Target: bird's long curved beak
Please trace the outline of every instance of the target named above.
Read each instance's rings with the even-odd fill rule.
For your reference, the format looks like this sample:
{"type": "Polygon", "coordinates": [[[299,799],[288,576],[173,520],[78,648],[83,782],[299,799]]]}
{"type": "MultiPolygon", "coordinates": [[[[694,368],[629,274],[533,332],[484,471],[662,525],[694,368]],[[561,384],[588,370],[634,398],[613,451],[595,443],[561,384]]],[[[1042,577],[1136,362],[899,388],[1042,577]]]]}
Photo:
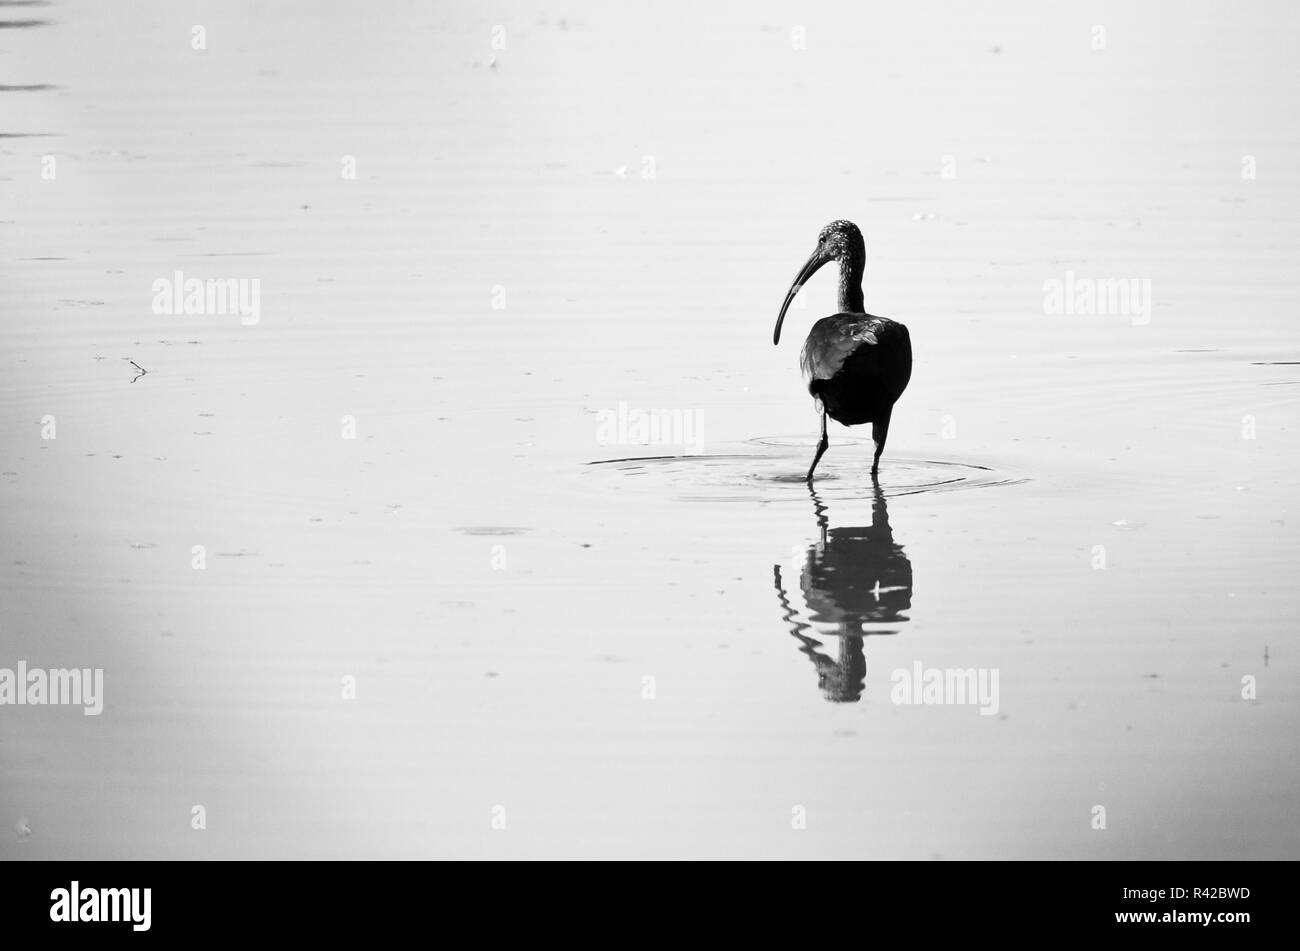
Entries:
{"type": "Polygon", "coordinates": [[[773,339],[774,345],[779,344],[782,325],[787,311],[791,303],[802,287],[814,273],[831,259],[819,246],[804,264],[791,286],[782,305],[775,327],[773,339]]]}

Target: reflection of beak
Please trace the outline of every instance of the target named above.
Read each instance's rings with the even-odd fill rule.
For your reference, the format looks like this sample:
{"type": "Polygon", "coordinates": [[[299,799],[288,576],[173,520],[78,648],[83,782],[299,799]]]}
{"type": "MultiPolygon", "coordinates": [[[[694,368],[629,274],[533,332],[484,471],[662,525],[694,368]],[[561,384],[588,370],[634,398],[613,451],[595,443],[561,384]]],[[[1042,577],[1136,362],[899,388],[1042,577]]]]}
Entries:
{"type": "Polygon", "coordinates": [[[820,245],[801,269],[790,288],[780,311],[774,332],[774,344],[779,344],[782,324],[787,311],[791,303],[803,285],[818,269],[832,259],[823,249],[820,245]]]}

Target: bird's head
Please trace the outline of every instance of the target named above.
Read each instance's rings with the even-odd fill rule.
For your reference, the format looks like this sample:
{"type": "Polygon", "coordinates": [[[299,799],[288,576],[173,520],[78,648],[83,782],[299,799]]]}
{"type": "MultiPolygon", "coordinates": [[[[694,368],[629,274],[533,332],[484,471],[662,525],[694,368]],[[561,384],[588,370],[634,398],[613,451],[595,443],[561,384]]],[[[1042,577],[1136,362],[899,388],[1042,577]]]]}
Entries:
{"type": "Polygon", "coordinates": [[[827,224],[819,234],[816,248],[800,270],[789,289],[780,311],[774,332],[774,344],[779,344],[781,329],[785,315],[791,303],[802,287],[813,274],[823,266],[832,261],[840,262],[842,270],[846,267],[860,272],[865,260],[865,247],[862,235],[857,226],[850,221],[840,219],[827,224]]]}
{"type": "Polygon", "coordinates": [[[864,251],[864,242],[861,232],[853,222],[841,219],[832,222],[825,226],[819,234],[818,241],[818,249],[824,249],[828,260],[840,261],[853,259],[854,255],[862,255],[864,251]]]}

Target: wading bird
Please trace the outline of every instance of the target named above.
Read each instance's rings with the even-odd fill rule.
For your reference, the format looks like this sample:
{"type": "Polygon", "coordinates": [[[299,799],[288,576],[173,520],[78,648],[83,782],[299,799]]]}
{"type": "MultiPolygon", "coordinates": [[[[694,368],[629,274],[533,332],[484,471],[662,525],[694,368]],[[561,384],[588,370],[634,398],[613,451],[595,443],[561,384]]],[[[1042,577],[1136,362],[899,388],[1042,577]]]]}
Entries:
{"type": "Polygon", "coordinates": [[[902,323],[865,314],[862,284],[865,262],[865,246],[860,230],[851,222],[839,219],[827,225],[819,235],[817,247],[797,275],[785,298],[774,330],[774,344],[779,344],[782,324],[790,304],[803,285],[821,266],[836,260],[840,267],[838,297],[839,313],[820,319],[812,328],[802,350],[801,363],[810,391],[822,410],[822,434],[806,479],[811,482],[818,462],[828,447],[826,416],[846,426],[871,422],[874,453],[871,475],[876,475],[888,432],[893,406],[908,384],[913,363],[909,333],[902,323]]]}

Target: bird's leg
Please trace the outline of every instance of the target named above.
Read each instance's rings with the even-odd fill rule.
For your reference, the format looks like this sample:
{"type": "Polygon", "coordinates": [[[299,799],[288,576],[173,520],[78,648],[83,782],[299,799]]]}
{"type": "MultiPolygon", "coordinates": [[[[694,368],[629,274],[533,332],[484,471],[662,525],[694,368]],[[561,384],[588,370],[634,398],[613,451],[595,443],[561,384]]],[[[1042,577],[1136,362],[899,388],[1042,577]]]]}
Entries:
{"type": "Polygon", "coordinates": [[[891,414],[887,412],[885,416],[880,420],[873,422],[872,437],[875,447],[871,472],[872,476],[877,476],[880,457],[885,447],[891,414]]]}
{"type": "Polygon", "coordinates": [[[822,456],[828,447],[827,422],[826,412],[823,410],[821,437],[817,447],[816,453],[807,475],[806,480],[809,484],[812,482],[815,469],[822,456]]]}

